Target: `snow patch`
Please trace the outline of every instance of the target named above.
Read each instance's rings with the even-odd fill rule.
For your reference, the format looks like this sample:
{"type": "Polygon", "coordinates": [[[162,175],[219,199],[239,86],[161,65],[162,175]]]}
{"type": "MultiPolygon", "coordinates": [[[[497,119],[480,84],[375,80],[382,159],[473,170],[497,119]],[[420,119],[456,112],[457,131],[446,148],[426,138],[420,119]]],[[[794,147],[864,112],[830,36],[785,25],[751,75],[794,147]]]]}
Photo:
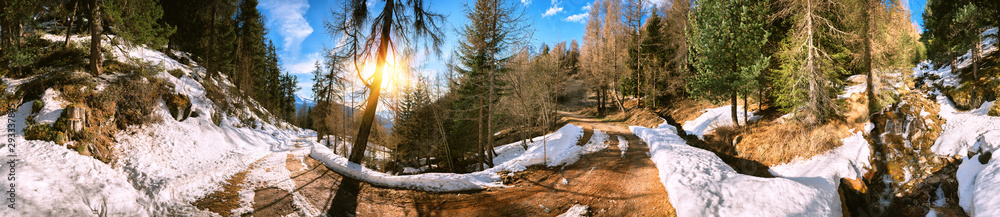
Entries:
{"type": "MultiPolygon", "coordinates": [[[[692,121],[686,121],[682,127],[690,134],[697,135],[699,139],[703,139],[703,135],[713,132],[716,128],[726,126],[732,126],[733,122],[731,116],[731,105],[719,107],[718,108],[706,109],[704,113],[696,119],[692,121]]],[[[737,118],[741,125],[747,124],[742,114],[744,111],[741,106],[737,106],[737,118]]],[[[751,122],[757,119],[761,116],[754,116],[752,112],[748,112],[751,122]]]]}
{"type": "Polygon", "coordinates": [[[35,118],[35,122],[39,124],[54,124],[58,118],[62,115],[64,109],[69,103],[64,100],[60,97],[60,92],[51,88],[45,89],[45,91],[41,99],[43,106],[35,118]]]}
{"type": "Polygon", "coordinates": [[[628,149],[628,141],[623,138],[622,136],[618,136],[618,146],[621,152],[621,157],[624,157],[625,154],[628,149]]]}
{"type": "Polygon", "coordinates": [[[587,213],[588,215],[589,210],[589,206],[585,205],[575,204],[566,211],[565,213],[558,215],[558,217],[577,217],[586,216],[587,213]]]}
{"type": "Polygon", "coordinates": [[[676,129],[668,124],[662,124],[654,129],[631,125],[630,130],[650,146],[651,157],[659,171],[659,177],[668,193],[670,202],[675,208],[679,216],[842,216],[840,200],[836,190],[827,187],[836,185],[823,178],[801,178],[797,179],[777,178],[762,178],[739,174],[712,152],[690,146],[677,134],[676,129]]]}
{"type": "Polygon", "coordinates": [[[534,138],[532,143],[525,150],[520,143],[507,144],[496,148],[497,155],[494,161],[496,166],[485,170],[466,174],[442,173],[429,173],[413,175],[404,175],[396,176],[378,172],[348,161],[346,158],[335,154],[328,148],[321,146],[313,146],[310,156],[318,160],[335,172],[379,186],[403,188],[439,192],[446,192],[481,189],[489,187],[503,187],[499,173],[504,172],[516,172],[525,170],[528,166],[540,164],[544,164],[549,167],[562,166],[573,164],[583,155],[606,149],[608,134],[595,129],[593,136],[585,146],[577,146],[576,143],[583,134],[583,129],[572,124],[568,124],[555,132],[541,137],[534,138]]]}

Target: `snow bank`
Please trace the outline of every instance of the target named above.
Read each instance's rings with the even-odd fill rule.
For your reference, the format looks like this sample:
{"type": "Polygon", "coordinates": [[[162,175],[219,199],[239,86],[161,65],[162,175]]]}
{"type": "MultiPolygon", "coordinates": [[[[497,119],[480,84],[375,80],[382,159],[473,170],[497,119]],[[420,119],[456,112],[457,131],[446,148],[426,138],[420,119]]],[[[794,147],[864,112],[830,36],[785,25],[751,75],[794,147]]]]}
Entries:
{"type": "Polygon", "coordinates": [[[815,177],[827,179],[828,182],[836,184],[830,187],[835,191],[840,178],[857,179],[861,179],[862,175],[868,171],[871,166],[869,160],[871,153],[869,144],[861,132],[858,132],[846,138],[841,139],[842,145],[823,154],[806,159],[796,159],[789,163],[772,166],[769,172],[773,175],[793,179],[805,177],[815,177]]]}
{"type": "MultiPolygon", "coordinates": [[[[996,102],[986,102],[978,108],[962,112],[956,109],[954,103],[938,91],[935,92],[940,109],[939,115],[945,120],[942,133],[930,150],[936,154],[946,156],[963,156],[971,153],[996,152],[1000,147],[1000,117],[987,116],[988,109],[996,102]]],[[[978,157],[982,154],[975,154],[971,156],[964,156],[956,174],[958,185],[959,204],[970,216],[1000,216],[1000,207],[995,205],[1000,203],[1000,186],[995,184],[1000,182],[1000,162],[992,159],[984,164],[980,163],[978,157]]],[[[936,81],[927,79],[927,83],[936,82],[946,87],[959,87],[961,79],[958,75],[954,74],[950,65],[936,69],[934,65],[928,61],[924,61],[914,68],[914,77],[920,77],[926,75],[936,75],[942,78],[936,81]]],[[[984,35],[993,35],[989,37],[984,37],[983,48],[983,54],[997,51],[996,40],[997,27],[986,31],[984,35]]],[[[971,53],[967,53],[959,58],[958,68],[968,67],[971,63],[971,53]]]]}
{"type": "Polygon", "coordinates": [[[796,179],[776,178],[762,178],[739,174],[719,158],[714,153],[687,145],[683,139],[678,136],[674,127],[665,123],[654,129],[631,125],[630,130],[650,146],[651,157],[659,171],[659,177],[668,193],[670,202],[675,208],[679,216],[842,216],[840,200],[836,190],[825,187],[833,184],[822,178],[800,178],[796,179]]]}
{"type": "Polygon", "coordinates": [[[583,134],[583,129],[574,125],[568,124],[552,134],[535,138],[533,143],[529,144],[526,150],[518,143],[507,144],[496,148],[497,155],[494,161],[496,166],[485,170],[467,174],[441,173],[428,173],[424,174],[395,176],[375,171],[349,161],[345,158],[335,154],[328,148],[317,145],[313,146],[310,156],[318,160],[335,172],[379,186],[388,187],[413,189],[426,191],[445,192],[483,189],[489,187],[502,187],[499,172],[516,172],[525,170],[528,166],[540,164],[544,164],[549,167],[570,165],[576,162],[582,155],[591,153],[605,149],[607,145],[606,141],[608,137],[606,133],[596,130],[587,145],[581,147],[576,145],[578,140],[583,134]]]}
{"type": "Polygon", "coordinates": [[[5,142],[2,150],[13,150],[17,157],[5,156],[1,171],[14,171],[14,181],[4,177],[0,183],[7,191],[11,185],[15,185],[16,201],[15,209],[4,208],[0,210],[0,216],[91,216],[102,210],[111,216],[149,216],[147,211],[148,203],[147,197],[135,189],[122,172],[90,157],[82,156],[64,147],[51,142],[35,141],[25,141],[23,131],[26,126],[26,117],[31,111],[32,103],[23,103],[14,114],[13,120],[7,115],[0,116],[0,122],[14,124],[15,146],[10,148],[5,142]],[[17,159],[13,169],[6,161],[17,159]]]}
{"type": "MultiPolygon", "coordinates": [[[[980,170],[975,178],[974,190],[972,196],[975,198],[971,201],[972,209],[965,209],[973,216],[1000,216],[1000,188],[1000,161],[996,160],[996,155],[980,170]]],[[[972,164],[979,164],[978,159],[969,160],[972,164]]],[[[966,202],[960,196],[960,204],[966,202]]],[[[959,190],[964,190],[962,185],[960,184],[959,190]]],[[[963,160],[963,165],[966,163],[963,160]]],[[[959,194],[964,193],[960,191],[959,194]]]]}
{"type": "Polygon", "coordinates": [[[52,124],[56,122],[58,118],[62,115],[64,109],[69,103],[65,101],[60,97],[60,92],[48,87],[45,91],[41,99],[43,106],[35,118],[35,122],[39,124],[52,124]]]}
{"type": "MultiPolygon", "coordinates": [[[[686,121],[682,127],[690,134],[696,135],[701,139],[703,139],[703,135],[713,132],[718,127],[727,126],[731,126],[733,123],[731,116],[731,105],[704,110],[707,112],[692,121],[686,121]]],[[[741,106],[737,106],[737,118],[741,125],[747,123],[743,116],[744,111],[741,106]]],[[[751,121],[756,120],[760,116],[753,116],[753,112],[748,112],[751,121]]]]}

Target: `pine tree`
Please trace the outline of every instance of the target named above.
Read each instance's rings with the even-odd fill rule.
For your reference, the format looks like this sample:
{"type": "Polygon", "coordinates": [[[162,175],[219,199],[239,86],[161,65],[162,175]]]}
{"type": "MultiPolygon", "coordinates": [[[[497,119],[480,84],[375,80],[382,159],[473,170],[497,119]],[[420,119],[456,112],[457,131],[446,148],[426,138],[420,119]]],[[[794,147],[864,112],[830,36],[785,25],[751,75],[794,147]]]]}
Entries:
{"type": "Polygon", "coordinates": [[[776,14],[775,18],[786,18],[792,23],[792,28],[782,42],[782,49],[777,56],[781,63],[780,68],[774,76],[774,85],[776,90],[777,102],[780,106],[795,109],[805,104],[805,110],[801,111],[807,123],[821,123],[836,112],[836,106],[832,101],[831,97],[839,84],[836,78],[847,70],[835,64],[835,59],[843,50],[843,45],[822,42],[832,40],[841,41],[850,34],[839,29],[840,24],[835,22],[838,18],[833,15],[841,13],[842,8],[836,8],[838,4],[825,0],[781,0],[782,9],[776,14]]]}
{"type": "Polygon", "coordinates": [[[461,33],[465,39],[459,43],[458,55],[462,66],[455,69],[464,76],[461,89],[464,100],[477,102],[471,110],[476,110],[476,119],[479,123],[479,143],[482,162],[492,168],[494,153],[493,125],[494,107],[499,97],[506,94],[506,82],[499,79],[510,70],[505,65],[511,57],[508,53],[527,37],[524,13],[519,4],[512,1],[490,0],[477,0],[473,8],[469,8],[466,16],[471,22],[464,26],[461,33]]]}
{"type": "Polygon", "coordinates": [[[739,126],[736,109],[738,95],[745,95],[757,87],[756,78],[760,71],[767,67],[769,59],[762,52],[762,47],[766,43],[769,33],[764,27],[766,18],[767,8],[765,3],[749,0],[726,1],[718,0],[705,0],[697,2],[691,18],[693,33],[689,39],[693,52],[691,58],[696,70],[695,75],[689,82],[689,90],[693,95],[715,101],[721,101],[728,98],[731,103],[731,117],[735,125],[739,126]]]}

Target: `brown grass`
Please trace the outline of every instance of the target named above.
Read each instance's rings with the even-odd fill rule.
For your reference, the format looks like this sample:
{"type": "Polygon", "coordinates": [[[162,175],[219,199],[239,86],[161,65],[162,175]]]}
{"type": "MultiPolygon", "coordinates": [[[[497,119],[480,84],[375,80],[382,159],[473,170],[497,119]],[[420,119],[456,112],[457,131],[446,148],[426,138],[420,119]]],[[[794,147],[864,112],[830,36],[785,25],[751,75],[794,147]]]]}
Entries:
{"type": "Polygon", "coordinates": [[[682,123],[686,121],[690,121],[695,119],[703,113],[705,109],[719,107],[719,106],[707,101],[690,99],[685,98],[673,102],[669,108],[658,109],[656,113],[661,114],[672,117],[679,123],[682,123]]]}
{"type": "Polygon", "coordinates": [[[797,157],[806,158],[823,153],[841,145],[840,138],[848,137],[850,129],[841,121],[833,121],[838,123],[830,123],[818,126],[810,126],[795,121],[783,124],[774,122],[754,124],[743,137],[745,137],[735,147],[739,157],[749,159],[767,165],[774,165],[789,162],[797,157]]]}

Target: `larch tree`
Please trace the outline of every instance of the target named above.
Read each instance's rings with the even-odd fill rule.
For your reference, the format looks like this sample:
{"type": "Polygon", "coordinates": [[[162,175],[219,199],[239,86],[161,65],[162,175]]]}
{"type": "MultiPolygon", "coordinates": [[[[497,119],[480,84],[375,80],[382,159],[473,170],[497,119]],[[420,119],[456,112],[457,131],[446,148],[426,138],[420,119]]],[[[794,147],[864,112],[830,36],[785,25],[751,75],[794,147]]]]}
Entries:
{"type": "Polygon", "coordinates": [[[735,125],[739,126],[737,115],[737,96],[747,94],[757,86],[756,77],[769,63],[769,58],[763,54],[762,47],[767,42],[768,32],[764,27],[768,10],[766,3],[749,0],[726,1],[720,0],[706,0],[697,2],[690,18],[694,33],[688,39],[693,51],[691,57],[695,70],[695,76],[688,82],[689,90],[693,95],[715,101],[722,101],[729,98],[731,105],[731,117],[735,125]]]}

